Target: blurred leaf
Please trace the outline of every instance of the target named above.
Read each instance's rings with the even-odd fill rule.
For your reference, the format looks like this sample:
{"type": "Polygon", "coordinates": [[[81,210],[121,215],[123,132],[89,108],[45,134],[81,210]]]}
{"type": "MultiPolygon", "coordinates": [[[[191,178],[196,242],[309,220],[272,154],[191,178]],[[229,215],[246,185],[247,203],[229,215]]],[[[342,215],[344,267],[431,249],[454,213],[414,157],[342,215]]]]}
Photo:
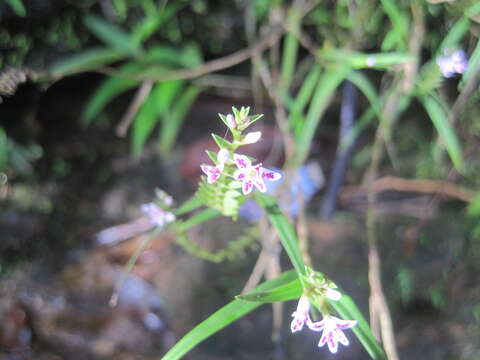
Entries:
{"type": "Polygon", "coordinates": [[[88,15],[84,18],[84,22],[88,29],[106,44],[119,51],[131,54],[137,54],[141,51],[140,44],[136,41],[128,34],[118,27],[105,21],[98,17],[92,15],[88,15]]]}
{"type": "Polygon", "coordinates": [[[132,139],[132,152],[134,157],[138,157],[140,154],[148,137],[151,133],[155,125],[160,119],[160,117],[166,115],[173,99],[180,89],[184,82],[182,81],[170,81],[158,84],[157,84],[151,92],[149,96],[145,101],[134,120],[133,124],[132,139]]]}
{"type": "Polygon", "coordinates": [[[407,32],[409,28],[408,23],[408,18],[406,14],[397,6],[398,2],[391,0],[381,0],[383,7],[391,22],[394,33],[395,38],[398,45],[401,49],[405,49],[407,40],[407,32]]]}
{"type": "Polygon", "coordinates": [[[254,291],[244,294],[236,296],[236,299],[245,301],[260,302],[264,303],[269,302],[287,301],[290,300],[298,299],[302,294],[303,289],[300,281],[297,277],[295,272],[292,271],[292,275],[295,275],[295,277],[289,282],[285,284],[279,286],[272,290],[266,291],[254,291]]]}
{"type": "Polygon", "coordinates": [[[124,57],[126,53],[106,48],[91,48],[55,63],[50,69],[53,76],[64,76],[73,73],[90,70],[118,60],[124,57]]]}
{"type": "Polygon", "coordinates": [[[336,89],[340,84],[348,75],[351,70],[348,66],[341,66],[340,68],[330,69],[323,74],[313,96],[306,118],[304,127],[297,138],[297,150],[294,163],[298,165],[303,163],[308,154],[310,147],[318,125],[320,121],[328,103],[333,95],[336,89]]]}
{"type": "Polygon", "coordinates": [[[219,148],[223,148],[230,149],[232,145],[230,142],[223,138],[217,135],[212,133],[212,136],[214,140],[219,147],[219,148]]]}
{"type": "Polygon", "coordinates": [[[255,201],[265,210],[272,225],[277,231],[283,246],[295,269],[300,274],[305,275],[305,265],[298,245],[298,241],[294,230],[290,222],[280,209],[274,197],[270,195],[259,193],[255,193],[255,201]]]}
{"type": "MultiPolygon", "coordinates": [[[[189,351],[198,344],[231,323],[247,314],[262,304],[259,302],[250,302],[239,300],[234,300],[220,309],[196,326],[171,348],[162,358],[162,360],[176,360],[181,358],[189,351]]],[[[253,291],[267,291],[272,289],[287,281],[291,281],[292,277],[292,272],[285,272],[276,279],[264,283],[256,287],[253,291]]]]}
{"type": "Polygon", "coordinates": [[[177,137],[185,116],[188,111],[200,92],[200,88],[196,86],[191,85],[182,93],[169,112],[163,118],[163,123],[160,136],[160,149],[165,154],[170,151],[177,137]]]}
{"type": "Polygon", "coordinates": [[[446,36],[443,40],[438,49],[435,57],[444,56],[444,50],[455,50],[458,48],[458,44],[467,32],[469,28],[470,22],[467,18],[463,17],[458,20],[455,24],[449,31],[446,36]]]}
{"type": "Polygon", "coordinates": [[[292,6],[288,11],[287,17],[288,29],[292,30],[287,33],[283,44],[281,68],[279,84],[278,86],[281,93],[286,93],[290,86],[295,69],[298,52],[298,43],[297,34],[301,21],[301,14],[299,10],[296,6],[292,6]]]}
{"type": "Polygon", "coordinates": [[[480,192],[478,192],[468,206],[467,211],[467,215],[471,217],[480,217],[480,192]]]}
{"type": "Polygon", "coordinates": [[[127,15],[127,7],[126,0],[112,0],[112,3],[116,13],[116,16],[123,20],[125,20],[125,19],[127,15]]]}
{"type": "Polygon", "coordinates": [[[460,83],[459,86],[461,89],[470,81],[471,81],[480,70],[480,40],[478,40],[474,50],[468,61],[468,65],[467,69],[463,75],[460,83]]]}
{"type": "Polygon", "coordinates": [[[379,360],[387,359],[385,353],[374,337],[367,322],[358,308],[351,298],[344,293],[339,301],[329,301],[330,305],[334,308],[343,319],[354,319],[358,321],[357,325],[351,329],[352,330],[369,354],[372,359],[379,360]]]}
{"type": "Polygon", "coordinates": [[[147,54],[145,58],[149,61],[157,63],[159,62],[165,64],[165,65],[185,67],[193,67],[201,64],[203,60],[199,47],[195,44],[188,44],[180,50],[178,48],[169,46],[161,45],[157,45],[153,46],[149,49],[147,54]]]}
{"type": "Polygon", "coordinates": [[[8,139],[6,134],[3,128],[0,127],[0,172],[6,170],[8,157],[8,139]]]}
{"type": "MultiPolygon", "coordinates": [[[[178,224],[175,229],[178,232],[183,232],[187,230],[204,222],[217,217],[221,215],[219,211],[214,209],[209,208],[203,210],[192,216],[185,221],[178,224]]],[[[195,206],[198,203],[194,202],[195,206]]]]}
{"type": "Polygon", "coordinates": [[[401,64],[413,61],[414,57],[408,53],[400,52],[369,53],[371,54],[357,52],[343,49],[329,49],[321,52],[319,56],[326,60],[336,64],[344,64],[347,66],[357,69],[368,68],[385,69],[389,69],[398,64],[401,64]]]}
{"type": "Polygon", "coordinates": [[[97,88],[88,101],[82,114],[82,121],[85,125],[89,125],[91,122],[103,109],[114,97],[127,90],[138,85],[139,81],[126,77],[110,77],[103,81],[101,85],[97,88]]]}
{"type": "Polygon", "coordinates": [[[26,10],[25,8],[22,0],[6,0],[6,1],[10,6],[17,16],[24,17],[26,14],[26,10]]]}
{"type": "Polygon", "coordinates": [[[430,95],[419,97],[434,125],[442,139],[449,155],[456,169],[463,172],[463,166],[461,146],[445,112],[446,107],[439,103],[439,99],[436,99],[430,95]]]}

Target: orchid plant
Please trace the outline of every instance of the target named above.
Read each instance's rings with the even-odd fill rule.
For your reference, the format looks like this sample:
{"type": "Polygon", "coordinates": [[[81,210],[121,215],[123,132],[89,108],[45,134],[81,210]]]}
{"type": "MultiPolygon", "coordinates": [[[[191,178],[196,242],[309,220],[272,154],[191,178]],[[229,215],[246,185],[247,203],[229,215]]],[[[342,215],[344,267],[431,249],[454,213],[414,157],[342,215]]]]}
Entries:
{"type": "Polygon", "coordinates": [[[337,285],[325,275],[306,265],[301,254],[293,227],[278,205],[276,199],[267,193],[266,181],[281,181],[282,175],[278,172],[264,167],[262,163],[243,154],[241,148],[260,141],[262,134],[258,131],[246,131],[250,126],[262,117],[262,115],[250,116],[248,106],[240,109],[232,108],[232,114],[219,115],[230,133],[228,139],[212,134],[213,138],[218,146],[218,152],[206,151],[212,163],[199,166],[203,173],[198,190],[192,199],[177,208],[173,208],[173,199],[162,191],[157,191],[157,201],[143,205],[142,209],[147,215],[157,231],[167,226],[179,235],[179,243],[192,253],[200,254],[204,251],[185,241],[186,230],[203,222],[221,215],[237,220],[240,205],[248,199],[252,198],[264,209],[269,220],[277,232],[284,249],[291,260],[294,270],[286,271],[277,278],[259,285],[253,291],[241,295],[195,327],[164,355],[163,360],[179,359],[196,345],[211,335],[264,303],[299,299],[290,327],[292,333],[299,332],[305,327],[312,331],[322,332],[318,345],[322,347],[326,344],[331,353],[337,353],[340,344],[348,347],[349,341],[343,331],[351,328],[372,358],[377,359],[385,359],[385,353],[373,336],[367,323],[351,298],[339,291],[337,285]],[[206,208],[188,217],[187,214],[202,207],[206,208]]]}

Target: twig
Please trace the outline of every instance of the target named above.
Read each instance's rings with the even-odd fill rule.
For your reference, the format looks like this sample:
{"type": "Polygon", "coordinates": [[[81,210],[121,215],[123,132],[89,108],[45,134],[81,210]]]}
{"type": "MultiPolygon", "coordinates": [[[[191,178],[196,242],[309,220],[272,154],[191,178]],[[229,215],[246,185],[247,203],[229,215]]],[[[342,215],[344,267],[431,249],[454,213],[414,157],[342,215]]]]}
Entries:
{"type": "Polygon", "coordinates": [[[119,123],[116,129],[116,134],[120,137],[124,137],[134,118],[136,114],[145,100],[149,95],[151,91],[153,84],[153,80],[145,80],[137,91],[128,108],[126,112],[119,123]]]}
{"type": "Polygon", "coordinates": [[[342,197],[347,197],[360,192],[367,191],[371,191],[375,193],[381,192],[387,190],[391,190],[403,192],[434,193],[448,196],[462,201],[469,202],[475,197],[475,192],[447,181],[437,180],[413,179],[408,179],[390,176],[387,176],[374,181],[371,185],[353,186],[348,186],[343,188],[342,193],[342,197]]]}

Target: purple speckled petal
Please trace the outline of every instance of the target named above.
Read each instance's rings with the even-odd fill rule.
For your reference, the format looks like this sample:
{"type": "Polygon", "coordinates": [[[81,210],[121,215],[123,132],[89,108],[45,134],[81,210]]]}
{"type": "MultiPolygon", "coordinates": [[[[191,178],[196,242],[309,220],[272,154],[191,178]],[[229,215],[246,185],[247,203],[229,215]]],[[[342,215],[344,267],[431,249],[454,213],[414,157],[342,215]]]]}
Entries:
{"type": "Polygon", "coordinates": [[[263,178],[271,181],[275,181],[278,180],[282,177],[281,174],[276,172],[262,167],[260,171],[263,178]]]}
{"type": "Polygon", "coordinates": [[[338,343],[336,338],[332,332],[331,331],[328,335],[328,342],[327,340],[328,347],[331,353],[333,354],[337,353],[338,347],[338,343]]]}
{"type": "Polygon", "coordinates": [[[335,317],[336,323],[338,328],[342,330],[347,329],[354,327],[357,323],[357,321],[355,320],[344,320],[336,318],[335,317]]]}
{"type": "Polygon", "coordinates": [[[233,177],[237,180],[242,180],[246,178],[246,173],[244,169],[239,169],[234,172],[233,177]]]}
{"type": "Polygon", "coordinates": [[[245,169],[251,167],[251,162],[246,156],[242,155],[234,154],[234,161],[236,165],[239,169],[245,169]]]}
{"type": "Polygon", "coordinates": [[[201,164],[201,169],[207,176],[207,182],[210,184],[215,183],[213,182],[217,181],[221,174],[221,170],[219,168],[208,165],[201,164]]]}
{"type": "Polygon", "coordinates": [[[307,324],[310,329],[314,331],[321,331],[324,329],[325,325],[325,320],[320,320],[322,321],[314,322],[308,322],[307,324]]]}
{"type": "Polygon", "coordinates": [[[338,328],[334,331],[336,339],[336,340],[346,346],[350,345],[349,344],[349,342],[347,338],[343,332],[339,329],[338,328]]]}
{"type": "Polygon", "coordinates": [[[253,188],[253,182],[250,180],[245,180],[243,183],[242,187],[242,191],[244,195],[246,195],[250,194],[253,188]]]}
{"type": "Polygon", "coordinates": [[[261,192],[266,192],[267,189],[265,184],[263,180],[260,178],[254,178],[252,180],[256,188],[261,192]]]}

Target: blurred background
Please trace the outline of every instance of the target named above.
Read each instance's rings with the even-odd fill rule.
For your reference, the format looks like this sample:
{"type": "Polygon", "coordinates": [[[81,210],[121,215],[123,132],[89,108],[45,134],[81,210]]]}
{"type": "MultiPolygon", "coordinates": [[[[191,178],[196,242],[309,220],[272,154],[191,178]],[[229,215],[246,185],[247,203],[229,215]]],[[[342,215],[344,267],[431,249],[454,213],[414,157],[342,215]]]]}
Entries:
{"type": "MultiPolygon", "coordinates": [[[[166,191],[180,204],[195,192],[200,176],[200,163],[209,161],[203,150],[216,148],[210,133],[227,134],[217,113],[228,114],[232,107],[250,106],[252,114],[266,114],[256,125],[264,137],[248,151],[269,167],[291,171],[302,195],[292,214],[305,232],[313,265],[353,296],[368,319],[370,290],[378,282],[368,274],[379,273],[380,294],[390,309],[376,308],[382,321],[389,317],[399,359],[480,359],[480,225],[480,155],[480,91],[480,4],[474,0],[353,0],[321,1],[243,0],[221,1],[197,0],[0,0],[0,359],[158,359],[187,331],[242,291],[263,246],[257,227],[260,215],[245,208],[240,220],[218,219],[192,230],[188,238],[212,256],[191,255],[170,232],[162,232],[143,250],[118,295],[118,306],[109,307],[109,299],[123,275],[122,269],[142,242],[142,233],[149,228],[139,206],[153,199],[155,186],[166,191]],[[378,254],[380,265],[371,260],[378,254]]],[[[274,328],[271,307],[264,306],[212,337],[185,358],[195,359],[303,359],[315,356],[340,359],[367,359],[368,355],[351,333],[351,345],[334,356],[316,346],[317,334],[290,334],[289,324],[293,301],[274,316],[283,326],[274,328]]],[[[289,261],[276,255],[285,270],[289,261]]]]}

